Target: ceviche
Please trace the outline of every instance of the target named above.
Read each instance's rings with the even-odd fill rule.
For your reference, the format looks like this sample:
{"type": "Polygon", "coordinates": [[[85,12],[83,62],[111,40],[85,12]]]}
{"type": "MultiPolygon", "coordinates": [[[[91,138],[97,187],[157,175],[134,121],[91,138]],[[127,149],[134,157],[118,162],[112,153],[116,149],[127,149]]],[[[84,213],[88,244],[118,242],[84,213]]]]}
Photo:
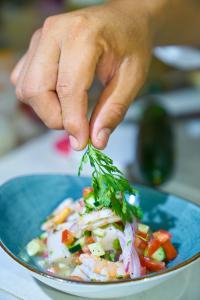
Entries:
{"type": "Polygon", "coordinates": [[[112,160],[101,152],[89,145],[82,162],[87,162],[88,159],[94,170],[92,176],[92,187],[87,187],[83,189],[82,197],[76,201],[70,198],[66,199],[58,206],[41,226],[43,233],[38,237],[29,242],[26,248],[28,255],[34,258],[38,264],[48,272],[64,277],[78,280],[89,281],[109,281],[121,279],[132,279],[153,272],[159,271],[165,269],[168,261],[172,260],[177,256],[177,252],[171,241],[172,237],[170,233],[164,230],[159,230],[153,233],[148,225],[142,223],[141,220],[142,213],[140,207],[135,205],[133,199],[137,199],[139,193],[131,187],[123,175],[113,164],[112,160]]]}

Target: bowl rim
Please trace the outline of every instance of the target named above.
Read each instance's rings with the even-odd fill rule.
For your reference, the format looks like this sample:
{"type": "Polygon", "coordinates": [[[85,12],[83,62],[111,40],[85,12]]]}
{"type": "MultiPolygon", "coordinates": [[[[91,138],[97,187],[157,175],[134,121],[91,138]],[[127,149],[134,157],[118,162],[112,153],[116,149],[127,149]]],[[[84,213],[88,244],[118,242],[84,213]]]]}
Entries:
{"type": "MultiPolygon", "coordinates": [[[[55,281],[74,284],[91,285],[107,285],[128,283],[141,281],[143,280],[147,280],[171,273],[180,270],[185,267],[196,261],[200,258],[200,251],[194,255],[190,258],[181,263],[180,263],[173,267],[167,268],[164,270],[159,272],[155,272],[147,275],[131,279],[122,279],[114,281],[108,281],[102,282],[98,281],[92,282],[94,281],[84,281],[66,278],[48,273],[44,271],[40,271],[39,269],[32,267],[27,263],[21,260],[10,251],[4,244],[0,237],[0,246],[12,259],[18,263],[23,267],[36,274],[46,278],[51,279],[55,281]]],[[[77,176],[61,174],[35,174],[33,175],[19,176],[12,179],[1,185],[0,188],[4,187],[14,181],[20,178],[32,177],[43,176],[50,176],[73,177],[77,177],[77,176]]],[[[161,191],[161,190],[153,188],[139,184],[148,189],[157,191],[160,193],[168,196],[172,195],[181,199],[181,201],[188,202],[200,209],[200,205],[196,203],[191,200],[186,199],[173,193],[173,194],[161,191]]],[[[87,176],[86,178],[91,178],[87,176]]]]}
{"type": "Polygon", "coordinates": [[[60,282],[75,284],[90,285],[105,285],[122,284],[134,282],[138,282],[143,280],[147,281],[146,280],[158,277],[180,270],[185,267],[196,261],[200,258],[200,252],[193,256],[189,259],[173,267],[171,267],[162,271],[135,278],[131,279],[122,279],[114,281],[108,281],[102,282],[98,281],[92,282],[94,281],[84,281],[72,279],[54,275],[37,269],[32,267],[18,258],[14,255],[12,253],[0,240],[0,246],[9,256],[23,267],[36,274],[46,278],[51,279],[55,281],[60,282]]]}

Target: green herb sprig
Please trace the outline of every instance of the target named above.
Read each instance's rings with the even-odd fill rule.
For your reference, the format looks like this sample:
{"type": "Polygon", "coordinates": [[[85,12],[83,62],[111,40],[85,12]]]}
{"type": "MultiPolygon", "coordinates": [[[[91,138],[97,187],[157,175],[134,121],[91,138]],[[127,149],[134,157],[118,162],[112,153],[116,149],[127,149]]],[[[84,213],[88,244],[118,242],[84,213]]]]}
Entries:
{"type": "Polygon", "coordinates": [[[110,208],[122,219],[123,223],[128,222],[132,222],[134,217],[141,218],[142,214],[141,208],[133,205],[127,202],[126,198],[127,194],[130,195],[132,194],[137,195],[138,191],[133,188],[123,174],[117,167],[113,165],[113,160],[106,155],[102,152],[93,147],[90,142],[86,151],[82,158],[79,169],[78,173],[79,177],[83,168],[83,164],[89,163],[93,169],[92,176],[92,186],[94,190],[94,194],[96,202],[98,203],[98,207],[103,207],[110,208]]]}

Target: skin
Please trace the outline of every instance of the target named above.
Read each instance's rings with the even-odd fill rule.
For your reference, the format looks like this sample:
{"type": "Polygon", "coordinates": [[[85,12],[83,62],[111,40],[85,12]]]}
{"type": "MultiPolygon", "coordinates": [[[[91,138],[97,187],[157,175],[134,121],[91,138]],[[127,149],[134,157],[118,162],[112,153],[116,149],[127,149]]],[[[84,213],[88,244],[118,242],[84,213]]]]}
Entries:
{"type": "Polygon", "coordinates": [[[131,103],[144,83],[150,65],[152,48],[157,45],[182,44],[197,45],[199,41],[199,32],[195,29],[200,27],[200,18],[198,18],[198,10],[200,6],[200,1],[178,0],[142,0],[112,0],[103,5],[89,8],[47,18],[43,26],[33,36],[28,50],[12,72],[11,81],[15,85],[17,98],[30,105],[37,114],[50,129],[66,129],[69,134],[72,147],[76,150],[80,150],[86,147],[89,137],[96,148],[103,149],[106,145],[111,133],[123,119],[131,103]],[[96,74],[105,87],[94,110],[89,121],[87,117],[88,103],[88,91],[96,74]]]}

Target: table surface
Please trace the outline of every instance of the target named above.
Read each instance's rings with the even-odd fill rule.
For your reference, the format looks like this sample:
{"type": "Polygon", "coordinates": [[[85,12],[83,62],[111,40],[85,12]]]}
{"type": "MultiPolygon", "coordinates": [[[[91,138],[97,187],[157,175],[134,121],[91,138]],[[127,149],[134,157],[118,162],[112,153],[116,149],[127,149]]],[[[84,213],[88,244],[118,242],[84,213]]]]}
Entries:
{"type": "MultiPolygon", "coordinates": [[[[80,160],[81,154],[72,152],[67,156],[56,152],[55,147],[55,143],[64,133],[50,132],[50,133],[26,145],[10,154],[6,157],[0,160],[0,184],[11,178],[20,175],[32,173],[62,173],[75,174],[80,160]]],[[[177,165],[176,172],[172,180],[163,186],[163,189],[180,195],[190,199],[200,204],[200,199],[199,195],[200,189],[200,178],[199,180],[200,161],[198,157],[200,152],[200,132],[196,129],[200,128],[200,124],[191,123],[187,124],[180,124],[176,126],[177,142],[177,165]]],[[[32,278],[28,272],[16,263],[0,249],[0,300],[24,299],[29,300],[35,299],[42,300],[52,299],[61,300],[74,300],[78,298],[54,290],[38,282],[32,278]]],[[[125,299],[154,300],[162,298],[162,300],[172,299],[189,300],[196,300],[200,299],[199,294],[200,290],[199,286],[200,270],[200,259],[177,279],[163,284],[158,287],[133,297],[129,297],[125,299]],[[185,283],[183,287],[183,279],[181,276],[184,276],[185,283]],[[168,293],[163,293],[164,289],[168,293]]],[[[107,150],[108,154],[114,153],[114,159],[122,168],[135,157],[134,144],[136,140],[137,130],[135,127],[123,124],[115,133],[107,150]],[[124,145],[121,145],[121,140],[126,136],[126,157],[124,154],[124,145]]]]}

